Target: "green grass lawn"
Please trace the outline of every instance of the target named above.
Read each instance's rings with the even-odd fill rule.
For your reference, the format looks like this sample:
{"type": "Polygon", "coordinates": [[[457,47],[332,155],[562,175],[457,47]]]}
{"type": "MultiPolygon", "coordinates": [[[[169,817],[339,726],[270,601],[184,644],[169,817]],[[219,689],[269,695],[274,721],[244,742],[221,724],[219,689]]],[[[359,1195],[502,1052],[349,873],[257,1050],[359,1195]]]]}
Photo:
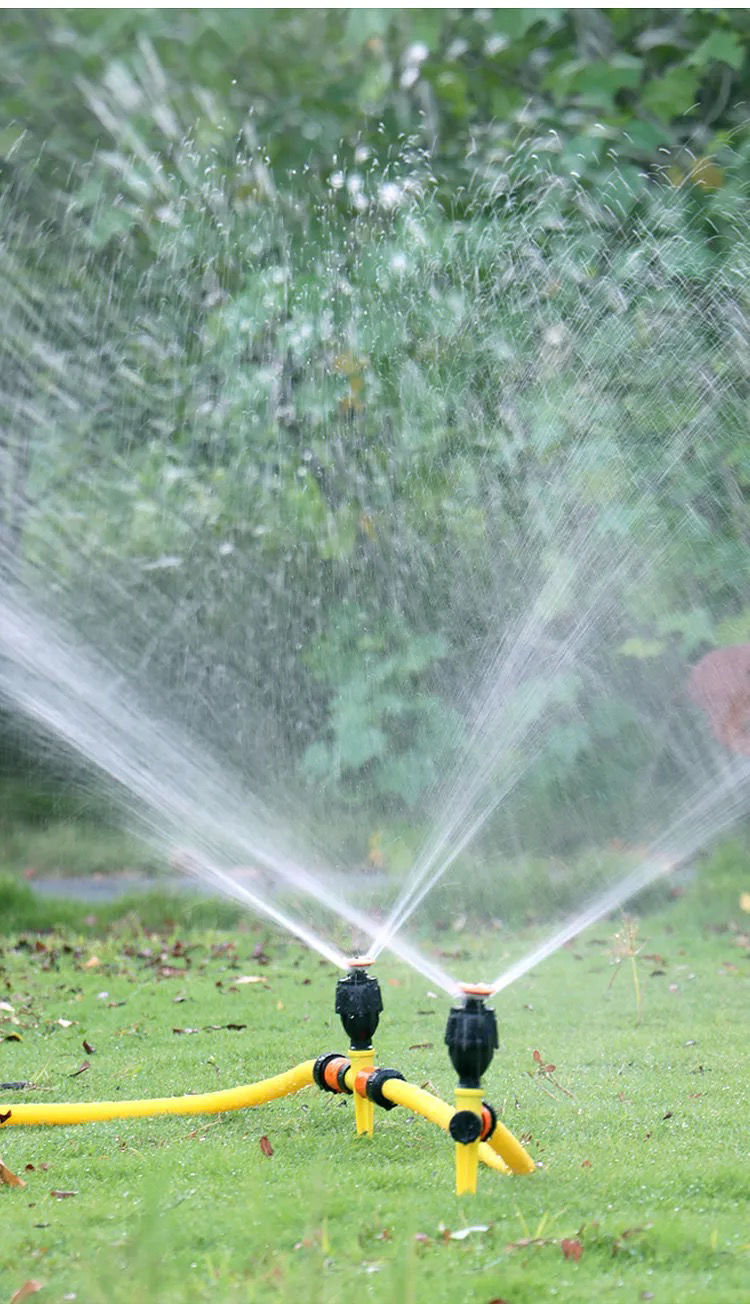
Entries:
{"type": "MultiPolygon", "coordinates": [[[[612,986],[614,921],[602,924],[495,999],[502,1043],[484,1085],[507,1125],[524,1138],[541,1168],[530,1178],[506,1178],[483,1169],[476,1198],[453,1194],[453,1146],[444,1133],[400,1109],[377,1113],[374,1139],[356,1139],[351,1101],[312,1090],[255,1110],[215,1117],[137,1120],[64,1128],[11,1128],[0,1135],[0,1155],[26,1187],[0,1186],[0,1303],[29,1281],[44,1283],[39,1300],[118,1301],[376,1300],[537,1304],[538,1300],[734,1304],[750,1299],[748,985],[749,917],[740,910],[739,892],[750,884],[736,849],[720,858],[674,907],[645,917],[640,923],[642,1012],[637,1024],[631,966],[623,962],[612,986]],[[539,1074],[534,1050],[555,1072],[539,1074]]],[[[0,1080],[35,1082],[34,1091],[0,1091],[0,1113],[13,1101],[90,1100],[200,1091],[252,1081],[329,1049],[347,1049],[332,1007],[335,974],[325,962],[253,924],[222,931],[198,926],[205,914],[144,934],[133,915],[77,926],[68,906],[64,931],[40,935],[23,926],[48,923],[25,896],[8,891],[0,917],[0,1080]],[[264,983],[237,986],[238,976],[262,974],[264,983]]],[[[442,1041],[448,1000],[429,993],[427,982],[385,957],[378,969],[386,1005],[377,1040],[378,1059],[450,1099],[455,1082],[442,1041]]],[[[462,977],[496,971],[507,943],[490,934],[467,941],[465,933],[440,944],[469,953],[444,962],[462,977]]]]}

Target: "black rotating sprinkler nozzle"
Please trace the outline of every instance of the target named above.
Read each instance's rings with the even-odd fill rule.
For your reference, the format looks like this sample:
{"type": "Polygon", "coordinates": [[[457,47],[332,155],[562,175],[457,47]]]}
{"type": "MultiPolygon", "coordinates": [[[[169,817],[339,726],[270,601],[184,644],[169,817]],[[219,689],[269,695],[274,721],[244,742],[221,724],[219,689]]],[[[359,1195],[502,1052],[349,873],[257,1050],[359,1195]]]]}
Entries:
{"type": "Polygon", "coordinates": [[[491,994],[488,988],[467,985],[463,989],[463,1001],[450,1009],[446,1028],[445,1040],[453,1066],[459,1077],[459,1088],[478,1089],[481,1085],[481,1079],[488,1067],[498,1046],[497,1024],[494,1010],[485,1006],[485,998],[491,994]]]}
{"type": "Polygon", "coordinates": [[[369,1050],[383,1009],[382,997],[378,981],[366,972],[369,960],[352,960],[347,974],[336,982],[335,1012],[339,1015],[353,1050],[369,1050]]]}

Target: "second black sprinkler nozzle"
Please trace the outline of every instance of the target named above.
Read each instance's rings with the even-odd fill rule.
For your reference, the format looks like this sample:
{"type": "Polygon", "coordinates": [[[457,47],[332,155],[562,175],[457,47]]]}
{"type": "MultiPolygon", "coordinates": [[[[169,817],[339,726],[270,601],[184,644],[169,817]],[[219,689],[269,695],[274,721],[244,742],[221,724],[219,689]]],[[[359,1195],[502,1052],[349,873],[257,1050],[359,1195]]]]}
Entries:
{"type": "Polygon", "coordinates": [[[471,985],[462,986],[462,1002],[452,1007],[449,1013],[445,1035],[445,1040],[453,1066],[458,1075],[460,1088],[477,1089],[481,1086],[481,1079],[488,1067],[498,1046],[497,1024],[494,1010],[485,1006],[485,1000],[491,993],[490,988],[479,984],[471,985]]]}
{"type": "Polygon", "coordinates": [[[382,997],[378,980],[367,973],[367,968],[371,962],[365,958],[351,960],[348,973],[337,981],[335,1004],[335,1011],[340,1017],[353,1050],[366,1050],[370,1049],[383,1007],[382,997]]]}

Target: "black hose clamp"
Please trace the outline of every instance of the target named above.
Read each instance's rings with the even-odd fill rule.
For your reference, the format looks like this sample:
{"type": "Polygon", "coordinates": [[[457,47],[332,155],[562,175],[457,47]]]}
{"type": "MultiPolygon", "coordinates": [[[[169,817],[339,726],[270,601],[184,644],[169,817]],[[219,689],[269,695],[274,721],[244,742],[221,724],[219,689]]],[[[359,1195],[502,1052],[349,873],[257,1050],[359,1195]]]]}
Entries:
{"type": "Polygon", "coordinates": [[[313,1067],[313,1080],[321,1090],[334,1093],[342,1092],[348,1094],[352,1094],[351,1089],[347,1087],[344,1082],[345,1074],[351,1066],[349,1060],[338,1052],[330,1052],[319,1056],[316,1060],[313,1067]],[[336,1076],[337,1086],[331,1085],[326,1076],[326,1068],[335,1060],[341,1060],[342,1062],[336,1076]]]}
{"type": "Polygon", "coordinates": [[[471,1110],[464,1109],[454,1113],[450,1120],[449,1127],[449,1134],[455,1142],[465,1145],[471,1144],[479,1139],[482,1129],[482,1118],[471,1110]]]}
{"type": "Polygon", "coordinates": [[[386,1068],[379,1068],[374,1070],[367,1079],[366,1090],[367,1097],[375,1104],[386,1110],[390,1110],[396,1107],[396,1102],[390,1100],[383,1095],[382,1088],[387,1081],[394,1080],[405,1081],[403,1074],[395,1070],[386,1068]]]}

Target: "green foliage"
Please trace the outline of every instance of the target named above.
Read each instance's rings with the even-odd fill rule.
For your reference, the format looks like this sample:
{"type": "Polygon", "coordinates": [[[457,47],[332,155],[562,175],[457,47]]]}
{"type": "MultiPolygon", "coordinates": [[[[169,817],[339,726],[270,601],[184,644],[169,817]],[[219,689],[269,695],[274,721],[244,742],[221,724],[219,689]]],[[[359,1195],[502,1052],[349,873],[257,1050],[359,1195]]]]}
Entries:
{"type": "Polygon", "coordinates": [[[436,777],[447,728],[459,726],[442,700],[419,686],[448,651],[445,639],[435,635],[414,635],[400,618],[369,632],[365,612],[344,608],[335,613],[331,630],[318,641],[307,659],[315,679],[328,685],[331,691],[328,737],[310,745],[302,758],[303,771],[312,779],[340,782],[351,788],[365,777],[376,793],[387,799],[399,798],[410,809],[436,777]]]}

